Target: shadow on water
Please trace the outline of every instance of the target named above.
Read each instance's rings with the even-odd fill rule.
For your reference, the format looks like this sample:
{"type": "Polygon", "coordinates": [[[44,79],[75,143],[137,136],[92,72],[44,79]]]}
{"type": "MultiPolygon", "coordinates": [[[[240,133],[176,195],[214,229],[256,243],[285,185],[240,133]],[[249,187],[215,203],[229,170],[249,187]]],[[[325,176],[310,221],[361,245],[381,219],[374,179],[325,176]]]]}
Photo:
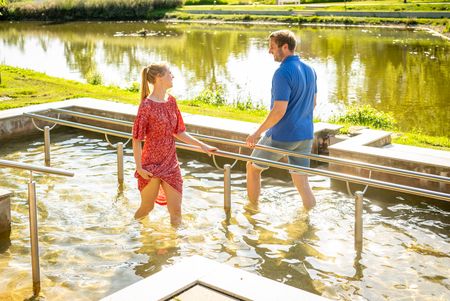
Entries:
{"type": "Polygon", "coordinates": [[[2,254],[9,250],[10,245],[11,247],[11,243],[10,236],[11,232],[10,230],[2,233],[0,233],[0,254],[2,254]]]}
{"type": "Polygon", "coordinates": [[[137,254],[147,255],[148,259],[147,261],[135,266],[135,274],[144,278],[154,274],[162,270],[164,266],[173,264],[173,258],[179,257],[180,253],[178,242],[179,235],[176,230],[169,225],[161,224],[150,222],[146,218],[141,221],[139,239],[141,243],[141,247],[134,252],[137,254]]]}
{"type": "MultiPolygon", "coordinates": [[[[255,266],[255,272],[261,274],[270,273],[270,278],[288,285],[320,295],[320,293],[314,286],[304,261],[307,256],[322,256],[306,242],[316,239],[315,234],[316,230],[310,222],[308,213],[302,208],[298,210],[296,215],[290,222],[273,226],[267,223],[268,221],[260,218],[261,213],[257,205],[247,204],[244,208],[243,215],[248,222],[252,235],[245,235],[241,238],[249,247],[253,248],[256,253],[263,260],[255,266]],[[278,229],[284,229],[288,237],[280,238],[277,234],[278,229]],[[279,250],[275,247],[282,246],[279,250]],[[271,249],[273,245],[275,249],[271,249]]],[[[235,219],[228,214],[222,223],[223,229],[228,240],[233,240],[233,233],[228,229],[238,223],[235,219]]]]}

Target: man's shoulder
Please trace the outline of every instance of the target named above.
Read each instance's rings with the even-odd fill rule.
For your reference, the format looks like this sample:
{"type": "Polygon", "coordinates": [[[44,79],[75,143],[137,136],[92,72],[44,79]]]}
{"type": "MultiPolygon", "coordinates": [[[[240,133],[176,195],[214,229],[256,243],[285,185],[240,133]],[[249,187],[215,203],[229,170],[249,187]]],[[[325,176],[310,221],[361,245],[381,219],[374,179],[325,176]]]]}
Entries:
{"type": "Polygon", "coordinates": [[[289,70],[288,70],[283,66],[279,66],[275,71],[273,75],[273,80],[276,81],[281,80],[285,80],[289,75],[289,70]]]}

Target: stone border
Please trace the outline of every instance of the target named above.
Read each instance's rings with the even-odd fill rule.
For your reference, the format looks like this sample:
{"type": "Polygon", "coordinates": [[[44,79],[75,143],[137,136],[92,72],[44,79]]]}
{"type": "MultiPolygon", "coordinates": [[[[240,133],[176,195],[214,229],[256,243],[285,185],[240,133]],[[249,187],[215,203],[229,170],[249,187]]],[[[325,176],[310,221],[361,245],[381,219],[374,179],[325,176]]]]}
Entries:
{"type": "Polygon", "coordinates": [[[183,259],[178,263],[112,294],[99,301],[114,301],[131,300],[136,301],[167,300],[198,284],[212,289],[221,292],[226,295],[243,300],[272,300],[295,301],[299,300],[318,301],[324,301],[329,299],[298,289],[264,277],[223,264],[197,255],[183,259]]]}
{"type": "MultiPolygon", "coordinates": [[[[391,133],[378,130],[364,129],[359,132],[359,135],[334,144],[328,147],[330,156],[380,165],[444,176],[448,177],[450,174],[450,152],[411,146],[391,144],[391,133]]],[[[388,182],[434,190],[446,193],[450,193],[450,184],[438,183],[432,181],[410,178],[378,172],[372,172],[371,178],[388,182]]],[[[347,167],[341,165],[329,164],[329,170],[365,177],[369,175],[368,171],[361,168],[347,167]]]]}

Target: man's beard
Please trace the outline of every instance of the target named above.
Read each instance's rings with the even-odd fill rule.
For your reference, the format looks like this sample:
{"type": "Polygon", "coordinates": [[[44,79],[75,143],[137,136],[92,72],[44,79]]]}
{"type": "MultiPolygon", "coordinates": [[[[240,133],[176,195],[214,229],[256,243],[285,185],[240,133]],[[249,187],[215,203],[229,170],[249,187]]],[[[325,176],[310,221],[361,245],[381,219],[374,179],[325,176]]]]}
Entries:
{"type": "Polygon", "coordinates": [[[275,57],[274,55],[274,59],[276,62],[280,62],[284,59],[282,57],[283,55],[281,49],[279,49],[276,53],[275,57]]]}

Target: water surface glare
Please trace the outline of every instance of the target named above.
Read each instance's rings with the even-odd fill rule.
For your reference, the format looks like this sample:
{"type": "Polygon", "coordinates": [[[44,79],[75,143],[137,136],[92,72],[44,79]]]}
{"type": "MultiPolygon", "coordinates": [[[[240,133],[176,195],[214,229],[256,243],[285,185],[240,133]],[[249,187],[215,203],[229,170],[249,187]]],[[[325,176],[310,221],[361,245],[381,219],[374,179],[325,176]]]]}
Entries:
{"type": "MultiPolygon", "coordinates": [[[[449,265],[449,235],[450,211],[432,203],[403,201],[388,198],[384,202],[364,200],[364,250],[358,254],[353,247],[354,200],[345,194],[330,190],[328,180],[319,176],[310,178],[319,205],[308,214],[304,211],[290,182],[268,177],[263,180],[263,197],[258,209],[248,208],[245,196],[245,174],[240,171],[232,171],[232,217],[227,221],[223,208],[223,174],[214,168],[189,156],[180,158],[184,180],[183,225],[178,231],[170,227],[166,207],[157,206],[151,216],[141,222],[133,221],[132,216],[140,201],[133,173],[134,166],[130,147],[125,150],[125,182],[123,192],[118,189],[116,182],[116,154],[100,136],[73,130],[52,132],[52,166],[75,172],[75,178],[35,175],[37,187],[42,294],[49,300],[96,300],[138,281],[191,255],[199,255],[273,279],[332,299],[349,300],[450,300],[449,265]]],[[[0,168],[0,187],[16,192],[12,200],[12,231],[10,241],[0,241],[0,300],[22,300],[31,296],[32,289],[28,219],[28,208],[26,204],[27,172],[0,168]]],[[[2,144],[0,148],[0,158],[43,166],[43,137],[35,137],[25,141],[15,141],[2,144]]]]}

